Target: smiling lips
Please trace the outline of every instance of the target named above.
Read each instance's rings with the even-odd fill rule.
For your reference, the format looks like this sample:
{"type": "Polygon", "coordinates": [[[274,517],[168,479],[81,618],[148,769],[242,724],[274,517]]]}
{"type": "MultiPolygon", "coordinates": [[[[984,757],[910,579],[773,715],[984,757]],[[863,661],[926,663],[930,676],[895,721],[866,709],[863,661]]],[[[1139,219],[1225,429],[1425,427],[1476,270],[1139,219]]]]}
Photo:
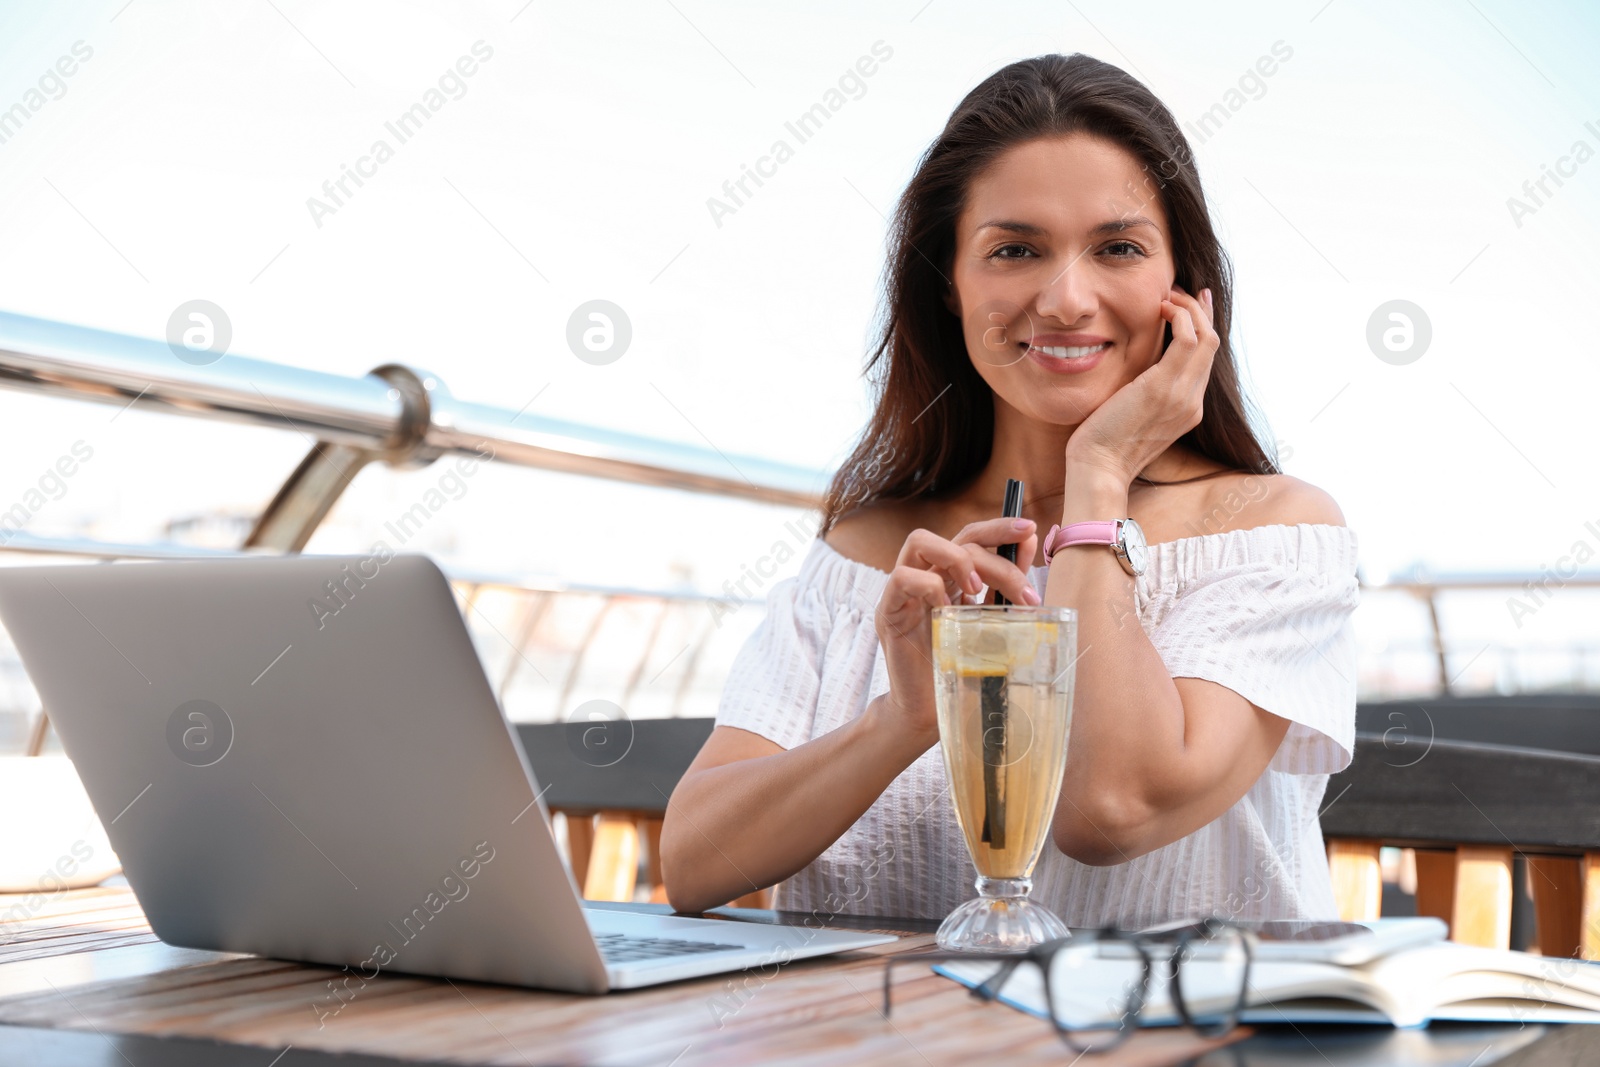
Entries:
{"type": "Polygon", "coordinates": [[[1109,346],[1109,342],[1103,342],[1098,344],[1079,346],[1052,346],[1030,345],[1031,349],[1052,357],[1064,359],[1079,359],[1102,351],[1109,346]]]}
{"type": "Polygon", "coordinates": [[[1090,369],[1099,362],[1100,356],[1111,347],[1111,340],[1098,336],[1083,334],[1055,335],[1036,335],[1031,342],[1019,342],[1028,358],[1052,371],[1082,372],[1090,369]]]}

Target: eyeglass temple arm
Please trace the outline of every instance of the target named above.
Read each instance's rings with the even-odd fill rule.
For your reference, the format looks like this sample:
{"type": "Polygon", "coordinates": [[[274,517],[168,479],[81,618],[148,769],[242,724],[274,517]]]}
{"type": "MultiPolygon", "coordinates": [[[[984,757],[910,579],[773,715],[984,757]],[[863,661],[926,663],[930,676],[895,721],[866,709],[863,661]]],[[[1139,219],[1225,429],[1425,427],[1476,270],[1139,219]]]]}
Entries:
{"type": "Polygon", "coordinates": [[[891,957],[885,960],[883,983],[883,1001],[882,1014],[887,1020],[891,1011],[891,980],[892,970],[897,960],[891,957]]]}
{"type": "MultiPolygon", "coordinates": [[[[923,954],[886,958],[885,963],[883,985],[883,1014],[886,1019],[891,1012],[891,976],[893,967],[898,964],[918,962],[946,962],[953,960],[969,959],[986,962],[996,961],[998,957],[967,953],[953,954],[923,954]]],[[[1021,963],[1030,957],[1007,956],[999,959],[1000,967],[984,982],[972,987],[968,991],[971,996],[991,1002],[998,998],[1000,989],[1021,963]]]]}
{"type": "Polygon", "coordinates": [[[970,995],[991,1002],[997,999],[1004,984],[1016,970],[1023,961],[1022,957],[1004,961],[996,972],[983,982],[969,989],[970,995]]]}

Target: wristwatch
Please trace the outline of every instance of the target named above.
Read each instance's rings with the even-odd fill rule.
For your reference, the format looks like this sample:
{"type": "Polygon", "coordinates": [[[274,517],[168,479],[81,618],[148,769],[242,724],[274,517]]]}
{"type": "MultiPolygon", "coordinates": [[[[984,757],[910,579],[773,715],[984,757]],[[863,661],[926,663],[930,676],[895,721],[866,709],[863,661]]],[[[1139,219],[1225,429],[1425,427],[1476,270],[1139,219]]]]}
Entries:
{"type": "Polygon", "coordinates": [[[1147,565],[1147,544],[1142,530],[1133,518],[1075,522],[1065,526],[1053,525],[1045,538],[1043,550],[1047,565],[1051,562],[1055,553],[1062,547],[1079,544],[1108,544],[1125,572],[1136,577],[1144,573],[1147,565]]]}

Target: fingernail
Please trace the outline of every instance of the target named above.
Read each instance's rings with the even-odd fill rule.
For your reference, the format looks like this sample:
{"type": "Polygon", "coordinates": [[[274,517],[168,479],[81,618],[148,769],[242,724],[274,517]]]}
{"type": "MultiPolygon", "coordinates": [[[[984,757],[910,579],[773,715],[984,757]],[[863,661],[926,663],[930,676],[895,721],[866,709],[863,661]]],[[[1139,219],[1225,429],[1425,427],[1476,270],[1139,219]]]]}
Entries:
{"type": "Polygon", "coordinates": [[[1012,528],[1018,530],[1025,530],[1031,528],[1034,524],[1033,520],[1025,518],[1015,518],[1012,524],[1012,528]]]}
{"type": "Polygon", "coordinates": [[[1041,601],[1041,597],[1035,589],[1030,586],[1024,589],[1023,594],[1023,598],[1024,602],[1030,605],[1038,605],[1041,601]]]}

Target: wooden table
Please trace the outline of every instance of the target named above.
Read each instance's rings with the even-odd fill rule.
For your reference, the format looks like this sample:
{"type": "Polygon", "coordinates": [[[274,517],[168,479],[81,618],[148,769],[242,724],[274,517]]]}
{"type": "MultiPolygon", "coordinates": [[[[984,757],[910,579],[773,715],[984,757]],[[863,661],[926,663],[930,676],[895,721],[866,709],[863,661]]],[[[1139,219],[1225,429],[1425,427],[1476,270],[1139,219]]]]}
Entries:
{"type": "MultiPolygon", "coordinates": [[[[247,956],[174,948],[155,939],[129,889],[105,887],[61,893],[29,909],[24,898],[0,896],[0,1024],[81,1031],[106,1041],[119,1034],[202,1036],[252,1047],[262,1067],[286,1047],[298,1050],[282,1067],[313,1050],[363,1053],[413,1061],[524,1065],[558,1063],[693,1065],[730,1063],[1017,1064],[1072,1062],[1047,1024],[1000,1005],[985,1004],[923,967],[896,969],[894,1012],[887,1020],[880,1013],[883,954],[914,952],[932,945],[932,923],[859,919],[835,924],[904,934],[898,944],[788,964],[770,978],[743,972],[597,998],[398,975],[381,975],[331,1017],[326,1015],[332,969],[247,956]]],[[[1600,1058],[1600,1028],[1434,1027],[1422,1032],[1382,1028],[1249,1028],[1210,1043],[1173,1028],[1140,1032],[1118,1052],[1092,1058],[1096,1064],[1279,1063],[1309,1062],[1341,1064],[1427,1061],[1433,1063],[1578,1063],[1600,1058]],[[1561,1058],[1525,1058],[1544,1048],[1561,1058]],[[1527,1046],[1506,1060],[1499,1056],[1515,1045],[1527,1046]]],[[[751,921],[778,921],[778,913],[727,909],[717,914],[751,921]]]]}

